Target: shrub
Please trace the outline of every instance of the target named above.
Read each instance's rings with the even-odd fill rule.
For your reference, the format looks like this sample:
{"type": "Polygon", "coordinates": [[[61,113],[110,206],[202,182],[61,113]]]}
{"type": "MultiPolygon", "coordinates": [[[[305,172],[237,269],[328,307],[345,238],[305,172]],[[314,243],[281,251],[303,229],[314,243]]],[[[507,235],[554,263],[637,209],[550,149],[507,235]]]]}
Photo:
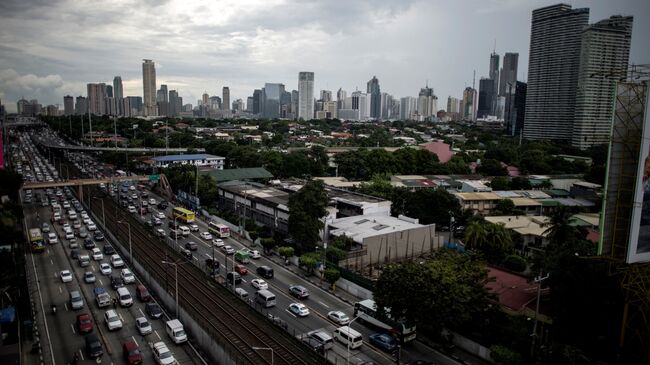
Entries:
{"type": "Polygon", "coordinates": [[[279,248],[278,251],[280,255],[286,258],[293,256],[295,251],[293,247],[289,247],[285,246],[279,248]]]}
{"type": "Polygon", "coordinates": [[[526,270],[527,264],[525,259],[517,255],[509,255],[504,259],[503,264],[507,269],[518,272],[521,272],[526,270]]]}

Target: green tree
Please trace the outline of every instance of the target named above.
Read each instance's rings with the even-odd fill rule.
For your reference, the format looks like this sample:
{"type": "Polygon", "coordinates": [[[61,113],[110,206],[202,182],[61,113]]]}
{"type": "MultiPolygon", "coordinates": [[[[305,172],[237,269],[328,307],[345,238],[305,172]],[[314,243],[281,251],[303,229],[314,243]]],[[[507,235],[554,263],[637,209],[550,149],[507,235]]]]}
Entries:
{"type": "Polygon", "coordinates": [[[341,276],[340,271],[334,268],[326,268],[323,274],[325,281],[329,283],[333,291],[337,288],[335,284],[341,276]]]}
{"type": "Polygon", "coordinates": [[[490,296],[484,286],[488,280],[486,266],[472,254],[461,254],[444,249],[437,252],[433,259],[420,263],[409,262],[388,265],[383,271],[376,284],[374,295],[379,308],[391,308],[391,315],[412,321],[432,333],[440,333],[441,328],[455,329],[482,315],[488,307],[490,296]]]}
{"type": "Polygon", "coordinates": [[[273,249],[276,245],[275,241],[273,238],[269,237],[267,238],[262,238],[260,241],[260,243],[264,251],[264,252],[268,252],[273,249]]]}
{"type": "Polygon", "coordinates": [[[509,190],[509,181],[507,177],[503,176],[496,176],[490,183],[492,190],[497,191],[509,190]]]}
{"type": "Polygon", "coordinates": [[[519,365],[523,363],[523,358],[520,354],[505,346],[498,345],[494,345],[490,347],[490,357],[495,361],[500,364],[505,365],[519,365]]]}
{"type": "Polygon", "coordinates": [[[515,208],[514,202],[510,199],[505,198],[507,199],[499,199],[496,204],[492,215],[513,215],[515,208]]]}
{"type": "Polygon", "coordinates": [[[467,226],[465,233],[465,242],[468,249],[479,251],[485,257],[488,262],[496,264],[501,263],[505,256],[513,251],[513,245],[512,238],[509,231],[501,224],[495,224],[481,220],[476,219],[467,226]]]}
{"type": "Polygon", "coordinates": [[[507,171],[505,167],[503,167],[500,161],[492,159],[483,159],[477,169],[477,173],[487,176],[507,176],[507,171]]]}
{"type": "Polygon", "coordinates": [[[318,254],[312,252],[301,255],[299,258],[299,262],[300,266],[302,266],[306,269],[308,274],[312,275],[319,261],[319,257],[318,254]]]}
{"type": "Polygon", "coordinates": [[[319,232],[325,226],[321,218],[327,214],[326,208],[328,200],[324,187],[323,181],[317,180],[310,180],[297,192],[293,193],[289,198],[288,206],[290,212],[288,224],[289,233],[295,242],[299,251],[304,253],[313,251],[317,242],[320,240],[319,232]]]}
{"type": "Polygon", "coordinates": [[[283,247],[279,247],[278,251],[279,255],[286,259],[293,256],[295,251],[293,247],[285,246],[281,246],[283,247]]]}

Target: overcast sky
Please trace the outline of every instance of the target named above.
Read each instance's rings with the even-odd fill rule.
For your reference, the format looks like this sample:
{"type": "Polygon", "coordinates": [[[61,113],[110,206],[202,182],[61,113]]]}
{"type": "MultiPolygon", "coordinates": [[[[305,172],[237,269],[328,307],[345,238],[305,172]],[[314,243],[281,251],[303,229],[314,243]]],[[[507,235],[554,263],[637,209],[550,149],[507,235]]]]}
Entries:
{"type": "MultiPolygon", "coordinates": [[[[471,85],[473,69],[478,79],[487,75],[489,60],[495,41],[497,53],[519,52],[519,79],[525,80],[527,69],[531,10],[558,2],[542,0],[394,0],[226,0],[133,0],[93,1],[71,0],[0,0],[0,100],[13,112],[19,97],[36,98],[43,104],[63,104],[63,95],[85,95],[88,82],[111,82],[116,74],[123,78],[125,95],[142,95],[142,58],[156,61],[157,87],[163,83],[179,91],[184,103],[195,104],[203,91],[221,96],[221,87],[230,86],[232,100],[249,96],[266,82],[283,82],[288,90],[297,89],[298,71],[315,71],[315,96],[323,89],[365,90],[367,81],[377,75],[382,90],[397,97],[415,96],[427,81],[439,98],[439,107],[445,107],[448,95],[460,97],[465,86],[471,85]]],[[[567,1],[575,7],[589,7],[591,23],[616,14],[635,16],[630,61],[639,64],[649,63],[650,0],[567,1]]]]}

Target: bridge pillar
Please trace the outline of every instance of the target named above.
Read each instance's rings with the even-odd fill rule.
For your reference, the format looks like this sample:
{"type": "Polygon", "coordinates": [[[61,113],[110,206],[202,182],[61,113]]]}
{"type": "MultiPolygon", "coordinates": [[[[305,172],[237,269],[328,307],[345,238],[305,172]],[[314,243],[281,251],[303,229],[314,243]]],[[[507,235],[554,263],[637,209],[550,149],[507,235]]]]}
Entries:
{"type": "Polygon", "coordinates": [[[83,185],[77,185],[78,193],[79,201],[81,202],[85,201],[83,199],[83,185]]]}

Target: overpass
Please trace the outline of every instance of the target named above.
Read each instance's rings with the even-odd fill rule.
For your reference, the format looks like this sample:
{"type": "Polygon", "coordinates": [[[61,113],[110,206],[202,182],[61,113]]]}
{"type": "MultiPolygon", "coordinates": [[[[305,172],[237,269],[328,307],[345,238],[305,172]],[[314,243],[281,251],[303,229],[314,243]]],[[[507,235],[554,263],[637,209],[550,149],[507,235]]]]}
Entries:
{"type": "Polygon", "coordinates": [[[55,149],[59,149],[75,151],[81,151],[86,152],[91,151],[130,152],[144,152],[167,153],[165,152],[181,153],[191,151],[202,152],[206,151],[202,148],[159,148],[137,147],[99,147],[91,146],[65,145],[49,144],[39,139],[38,142],[45,147],[55,149]]]}
{"type": "MultiPolygon", "coordinates": [[[[407,148],[422,149],[422,147],[418,145],[412,145],[414,146],[392,147],[325,147],[326,154],[335,154],[347,152],[352,151],[356,151],[361,149],[372,150],[377,150],[381,149],[390,152],[394,152],[402,148],[407,148]]],[[[294,151],[298,151],[309,150],[309,147],[289,147],[287,150],[290,152],[294,151]]]]}

